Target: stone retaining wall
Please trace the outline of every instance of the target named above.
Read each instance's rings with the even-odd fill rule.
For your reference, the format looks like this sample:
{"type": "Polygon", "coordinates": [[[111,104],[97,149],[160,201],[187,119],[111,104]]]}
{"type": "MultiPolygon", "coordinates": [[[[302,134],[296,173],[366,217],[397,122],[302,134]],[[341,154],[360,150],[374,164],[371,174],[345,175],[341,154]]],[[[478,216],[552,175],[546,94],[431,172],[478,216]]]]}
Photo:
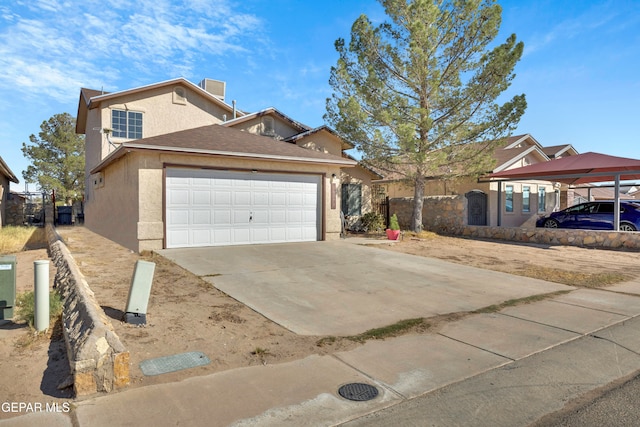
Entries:
{"type": "Polygon", "coordinates": [[[24,211],[25,207],[25,199],[17,195],[12,194],[7,198],[5,207],[4,220],[6,225],[19,226],[23,225],[25,221],[24,211]]]}
{"type": "Polygon", "coordinates": [[[52,225],[48,222],[46,229],[51,258],[57,269],[54,285],[58,288],[63,298],[63,329],[75,394],[79,396],[111,391],[129,385],[129,354],[117,336],[110,321],[96,300],[84,277],[77,266],[68,249],[60,239],[52,225]]]}
{"type": "MultiPolygon", "coordinates": [[[[472,226],[466,225],[467,210],[466,199],[462,194],[455,196],[430,196],[424,198],[423,211],[423,229],[447,235],[455,235],[474,238],[481,238],[553,245],[567,245],[583,247],[640,250],[640,232],[625,232],[561,229],[554,229],[536,228],[534,223],[529,227],[506,227],[472,226]]],[[[401,228],[406,229],[410,228],[413,198],[397,198],[390,200],[390,213],[397,215],[401,228]]]]}
{"type": "MultiPolygon", "coordinates": [[[[466,200],[465,196],[456,195],[452,196],[428,196],[424,198],[422,214],[423,226],[424,230],[436,230],[453,228],[463,226],[466,215],[466,200]]],[[[390,215],[396,213],[401,229],[406,229],[410,228],[411,219],[413,207],[413,198],[395,198],[390,200],[390,215]]]]}
{"type": "Polygon", "coordinates": [[[462,226],[436,230],[431,230],[444,234],[457,235],[465,237],[493,239],[527,243],[534,243],[552,245],[564,245],[594,248],[601,248],[635,250],[640,250],[640,232],[623,232],[565,229],[502,227],[474,226],[462,226]]]}

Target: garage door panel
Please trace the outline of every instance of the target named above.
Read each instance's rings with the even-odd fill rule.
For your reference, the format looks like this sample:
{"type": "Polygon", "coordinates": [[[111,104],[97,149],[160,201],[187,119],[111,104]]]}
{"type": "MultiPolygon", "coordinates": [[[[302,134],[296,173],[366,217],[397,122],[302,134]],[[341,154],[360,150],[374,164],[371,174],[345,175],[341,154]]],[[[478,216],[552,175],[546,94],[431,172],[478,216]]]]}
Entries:
{"type": "Polygon", "coordinates": [[[191,224],[196,226],[205,225],[212,225],[212,219],[210,210],[192,210],[192,219],[191,224]]]}
{"type": "Polygon", "coordinates": [[[191,241],[193,246],[210,246],[213,242],[211,238],[211,230],[208,228],[198,228],[196,229],[191,229],[191,241]]]}
{"type": "Polygon", "coordinates": [[[232,224],[237,225],[248,225],[250,221],[250,212],[247,210],[234,210],[233,212],[232,210],[233,219],[232,224]]]}
{"type": "Polygon", "coordinates": [[[213,202],[215,207],[225,206],[229,206],[231,205],[232,197],[232,192],[229,190],[226,190],[222,191],[214,191],[213,202]]]}
{"type": "Polygon", "coordinates": [[[187,226],[189,223],[189,210],[172,210],[167,217],[167,221],[168,225],[175,226],[187,226]]]}
{"type": "Polygon", "coordinates": [[[269,213],[269,222],[273,225],[277,225],[286,224],[286,210],[282,209],[272,209],[269,213]]]}
{"type": "Polygon", "coordinates": [[[174,248],[175,247],[190,246],[189,231],[188,229],[184,229],[180,230],[172,230],[167,232],[167,240],[172,242],[174,248]]]}
{"type": "Polygon", "coordinates": [[[252,211],[251,221],[252,225],[257,226],[268,226],[270,222],[270,218],[269,211],[267,210],[256,210],[252,211]]]}
{"type": "Polygon", "coordinates": [[[235,228],[231,230],[232,234],[232,244],[247,244],[251,243],[251,238],[250,240],[251,234],[249,228],[235,228]]]}
{"type": "Polygon", "coordinates": [[[228,245],[232,243],[231,228],[225,229],[213,229],[212,234],[213,238],[212,245],[228,245]]]}
{"type": "Polygon", "coordinates": [[[190,184],[194,187],[210,187],[211,183],[209,179],[205,177],[194,177],[193,179],[192,177],[190,184]]]}
{"type": "Polygon", "coordinates": [[[168,194],[168,198],[167,202],[172,205],[180,205],[189,206],[189,189],[173,189],[168,194]]]}
{"type": "Polygon", "coordinates": [[[321,200],[319,196],[321,179],[319,175],[259,174],[252,173],[208,170],[196,170],[167,168],[166,195],[167,247],[222,245],[318,240],[320,233],[320,214],[321,200]]]}
{"type": "Polygon", "coordinates": [[[236,191],[233,195],[233,205],[239,207],[243,206],[247,206],[247,207],[251,205],[251,193],[248,191],[236,191]]]}
{"type": "Polygon", "coordinates": [[[289,193],[287,198],[288,203],[287,203],[289,207],[294,208],[303,206],[304,197],[303,194],[295,193],[289,193]]]}
{"type": "Polygon", "coordinates": [[[287,196],[285,192],[271,192],[270,197],[269,204],[273,207],[277,206],[282,207],[286,206],[287,198],[287,196]]]}
{"type": "Polygon", "coordinates": [[[255,192],[254,191],[253,196],[252,204],[254,207],[259,206],[269,206],[270,202],[269,191],[267,190],[259,190],[255,192]]]}
{"type": "Polygon", "coordinates": [[[287,220],[286,220],[288,224],[295,224],[297,225],[302,223],[303,221],[303,212],[301,211],[288,211],[286,214],[287,220]]]}
{"type": "Polygon", "coordinates": [[[226,210],[214,210],[213,217],[213,224],[211,225],[218,226],[230,226],[232,213],[230,209],[226,210]]]}

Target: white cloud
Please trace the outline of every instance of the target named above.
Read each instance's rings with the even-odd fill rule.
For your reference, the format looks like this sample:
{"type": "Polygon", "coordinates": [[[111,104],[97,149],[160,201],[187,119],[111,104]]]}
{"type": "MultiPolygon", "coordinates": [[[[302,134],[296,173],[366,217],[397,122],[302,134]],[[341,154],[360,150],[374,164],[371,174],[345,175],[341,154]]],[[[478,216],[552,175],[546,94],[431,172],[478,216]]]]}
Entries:
{"type": "Polygon", "coordinates": [[[210,63],[213,58],[242,53],[258,39],[262,39],[262,23],[256,16],[237,12],[231,4],[225,1],[199,0],[144,0],[133,2],[126,0],[87,0],[79,5],[61,0],[38,0],[31,2],[18,2],[11,6],[0,6],[0,14],[7,25],[0,28],[0,89],[10,88],[28,95],[49,96],[59,101],[77,99],[79,87],[89,87],[97,82],[111,89],[131,87],[129,81],[118,81],[134,70],[137,78],[146,75],[158,80],[191,74],[202,63],[210,63]]]}
{"type": "Polygon", "coordinates": [[[543,34],[534,34],[531,38],[526,41],[524,55],[528,55],[541,50],[554,43],[560,41],[564,42],[578,38],[588,33],[606,28],[609,23],[616,19],[616,15],[620,12],[613,12],[596,7],[586,12],[579,16],[564,20],[555,25],[543,34]]]}

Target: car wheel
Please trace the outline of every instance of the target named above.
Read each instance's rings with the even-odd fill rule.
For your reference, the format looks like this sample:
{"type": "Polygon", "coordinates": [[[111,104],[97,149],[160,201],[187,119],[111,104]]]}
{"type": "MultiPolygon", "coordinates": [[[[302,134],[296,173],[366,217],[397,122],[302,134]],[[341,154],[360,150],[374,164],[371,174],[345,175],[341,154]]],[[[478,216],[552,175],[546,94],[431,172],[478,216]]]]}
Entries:
{"type": "Polygon", "coordinates": [[[555,220],[550,218],[551,219],[547,219],[544,223],[544,227],[547,228],[558,228],[559,224],[558,221],[555,220]]]}
{"type": "Polygon", "coordinates": [[[621,223],[619,227],[620,231],[637,231],[637,229],[633,224],[627,223],[621,223]]]}

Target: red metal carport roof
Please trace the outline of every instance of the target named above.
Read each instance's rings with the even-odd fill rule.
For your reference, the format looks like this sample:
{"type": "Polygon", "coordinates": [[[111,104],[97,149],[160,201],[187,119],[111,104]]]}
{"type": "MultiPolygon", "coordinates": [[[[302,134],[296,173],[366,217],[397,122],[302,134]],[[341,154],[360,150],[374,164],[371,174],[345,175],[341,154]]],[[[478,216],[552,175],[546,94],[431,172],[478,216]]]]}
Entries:
{"type": "Polygon", "coordinates": [[[619,174],[619,180],[640,180],[640,160],[606,155],[592,152],[565,157],[531,165],[489,174],[482,181],[489,179],[493,181],[508,180],[542,180],[560,182],[568,184],[580,184],[597,182],[614,181],[619,174]]]}

